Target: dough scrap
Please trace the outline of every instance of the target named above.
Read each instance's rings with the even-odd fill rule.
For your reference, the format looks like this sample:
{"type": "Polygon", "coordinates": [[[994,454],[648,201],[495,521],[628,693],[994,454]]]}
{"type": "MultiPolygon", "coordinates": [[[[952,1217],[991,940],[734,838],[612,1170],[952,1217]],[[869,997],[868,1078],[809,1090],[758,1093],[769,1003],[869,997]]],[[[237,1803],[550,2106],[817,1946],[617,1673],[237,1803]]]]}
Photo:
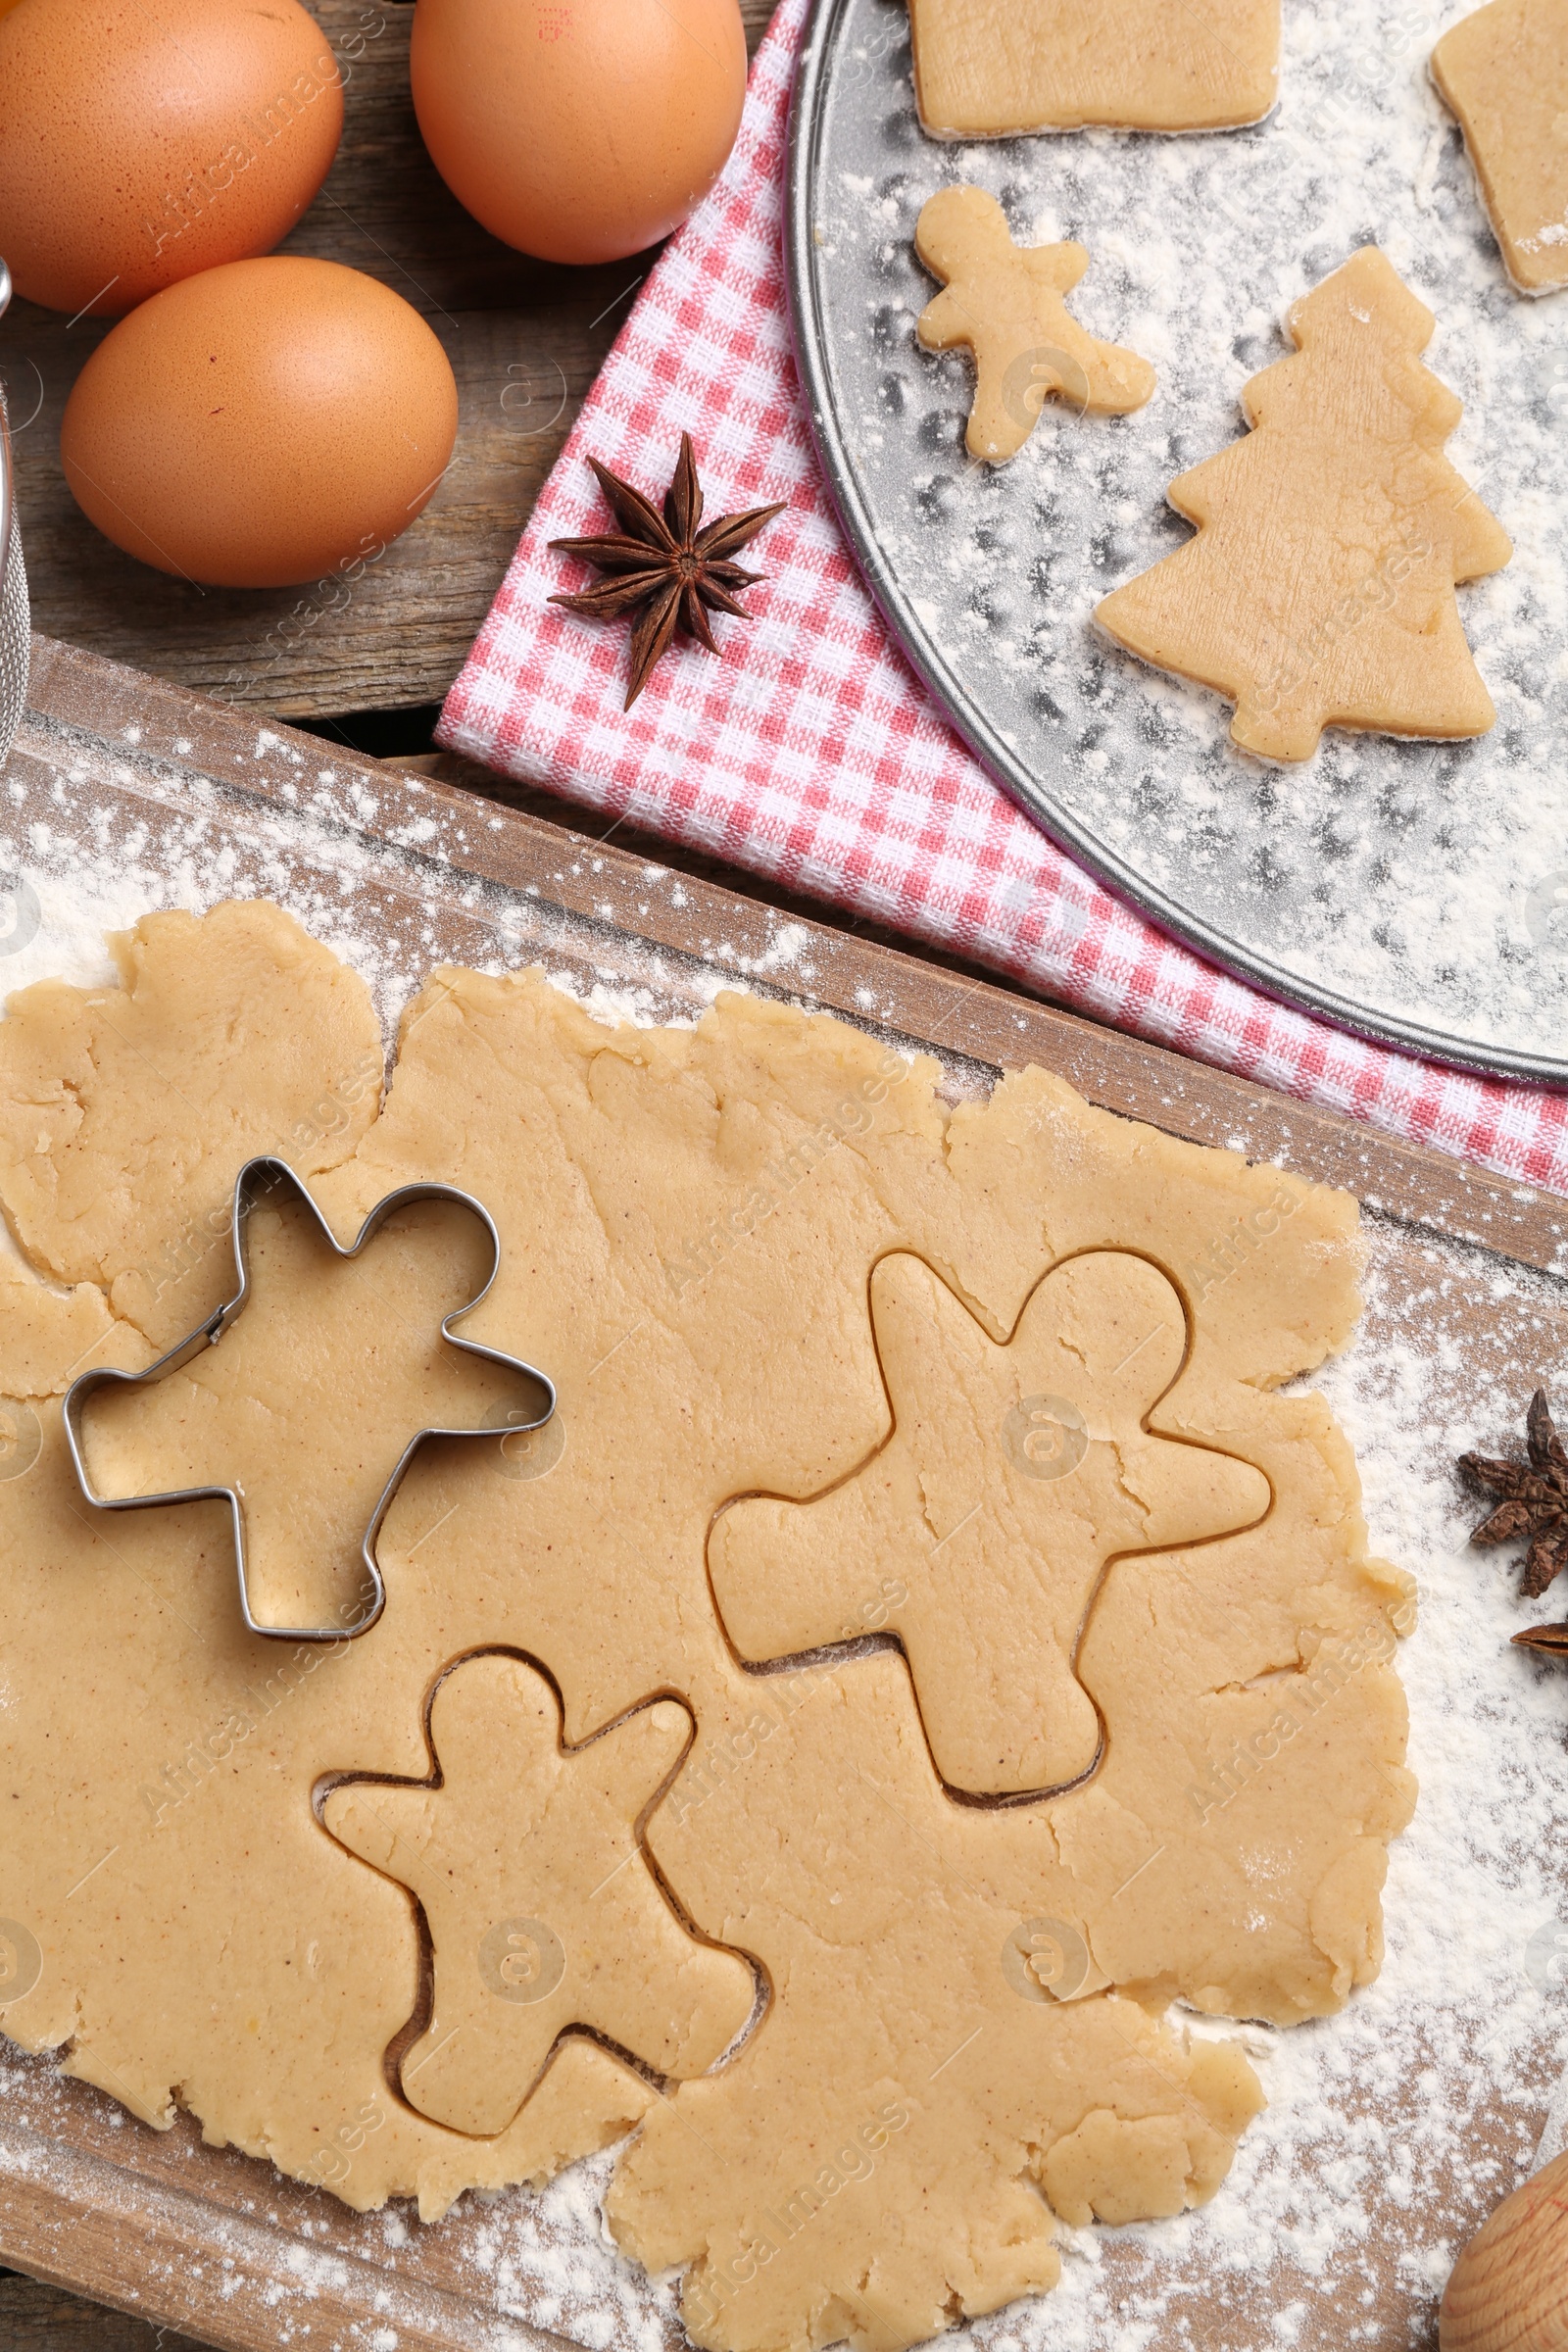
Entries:
{"type": "Polygon", "coordinates": [[[703,2073],[748,2023],[755,1985],[745,1962],[693,1941],[660,1890],[635,1840],[636,1822],[677,1766],[694,1728],[686,1710],[668,1699],[637,1712],[576,1752],[559,1751],[560,1708],[546,1679],[522,1661],[489,1655],[459,1665],[436,1686],[430,1736],[440,1781],[414,1788],[348,1781],[327,1792],[321,1818],[340,1843],[416,1894],[430,1927],[434,1974],[433,2013],[399,2069],[405,2095],[418,2112],[459,2132],[493,2136],[512,2123],[544,2071],[560,2034],[576,2026],[599,2034],[666,2078],[703,2073]]]}
{"type": "Polygon", "coordinates": [[[1460,124],[1496,242],[1509,276],[1519,291],[1539,296],[1568,284],[1568,0],[1491,0],[1446,33],[1431,53],[1430,70],[1434,83],[1460,124]]]}
{"type": "Polygon", "coordinates": [[[1367,246],[1293,307],[1286,321],[1298,350],[1250,380],[1242,396],[1250,434],[1171,483],[1167,500],[1199,535],[1100,603],[1094,618],[1116,643],[1155,666],[1212,688],[1237,705],[1231,740],[1263,760],[1298,762],[1313,756],[1325,724],[1443,740],[1484,734],[1497,715],[1466,642],[1453,588],[1506,565],[1513,549],[1504,530],[1441,453],[1462,415],[1459,401],[1417,361],[1437,322],[1376,247],[1367,246]]]}
{"type": "MultiPolygon", "coordinates": [[[[241,1497],[249,1602],[258,1624],[277,1627],[350,1626],[366,1611],[363,1543],[381,1495],[409,1441],[423,1427],[492,1429],[512,1411],[525,1420],[543,1408],[537,1385],[450,1344],[440,1325],[473,1299],[491,1275],[491,1243],[481,1220],[459,1204],[428,1200],[395,1211],[352,1260],[335,1257],[302,1203],[280,1197],[248,1214],[249,1297],[220,1342],[147,1387],[105,1387],[86,1397],[81,1422],[84,1455],[95,1493],[107,1498],[165,1494],[196,1487],[232,1488],[241,1497]]],[[[228,1245],[225,1295],[235,1288],[232,1244],[228,1245]]]]}
{"type": "Polygon", "coordinates": [[[1055,395],[1080,414],[1129,413],[1145,404],[1154,388],[1154,369],[1134,352],[1095,339],[1069,313],[1063,299],[1091,266],[1086,248],[1072,241],[1022,249],[1014,245],[1002,206],[976,186],[954,186],[940,191],[923,205],[914,239],[919,260],[945,286],[916,322],[919,341],[931,351],[967,347],[973,355],[977,380],[965,438],[971,456],[1001,464],[1015,454],[1030,434],[1047,398],[1055,395]]]}
{"type": "Polygon", "coordinates": [[[863,1630],[852,1617],[856,1595],[878,1589],[901,1593],[878,1621],[903,1642],[936,1767],[946,1783],[969,1792],[1003,1794],[1063,1786],[1091,1769],[1101,1744],[1101,1716],[1072,1669],[1079,1637],[1102,1569],[1118,1556],[1189,1544],[1260,1521],[1271,1503],[1267,1480],[1250,1464],[1144,1433],[1143,1416],[1178,1377],[1188,1348],[1184,1308],[1172,1285],[1141,1256],[1092,1251],[1056,1268],[1035,1289],[1007,1345],[1000,1347],[918,1258],[885,1257],[871,1276],[870,1312],[895,1426],[887,1445],[855,1476],[807,1504],[741,1500],[718,1518],[709,1548],[715,1602],[743,1660],[758,1663],[802,1652],[863,1630]]]}
{"type": "MultiPolygon", "coordinates": [[[[385,2059],[419,2009],[420,1940],[407,1891],[340,1846],[312,1809],[323,1774],[428,1784],[425,1701],[457,1659],[522,1652],[555,1681],[569,1747],[676,1693],[697,1734],[641,1836],[694,1938],[759,1963],[771,1998],[737,2052],[674,2102],[711,2097],[760,2171],[728,2182],[680,2175],[659,2128],[618,2210],[638,2243],[725,2262],[758,2198],[816,2178],[771,2167],[765,2134],[793,2149],[889,2065],[899,2218],[845,2186],[732,2325],[722,2297],[708,2341],[784,2348],[841,2327],[840,2279],[910,2314],[984,2312],[1049,2275],[1051,2218],[1017,2153],[1039,2150],[1043,2192],[1062,2218],[1161,2211],[1213,2188],[1256,2092],[1233,2044],[1180,2050],[1145,2014],[1179,1998],[1211,2014],[1294,2021],[1330,2013],[1376,1971],[1384,1851],[1412,1802],[1395,1637],[1409,1624],[1409,1580],[1369,1554],[1351,1453],[1318,1396],[1277,1394],[1348,1340],[1357,1316],[1355,1204],[1345,1196],[1097,1111],[1038,1069],[1003,1078],[987,1102],[944,1103],[933,1058],[906,1059],[837,1020],[725,994],[691,1031],[603,1026],[539,974],[442,971],[407,1010],[387,1102],[313,1191],[341,1239],[399,1182],[454,1183],[487,1204],[502,1236],[501,1274],[465,1333],[551,1372],[560,1389],[559,1445],[515,1459],[503,1440],[427,1445],[412,1464],[382,1533],[387,1611],[363,1640],[293,1647],[246,1635],[232,1601],[226,1512],[209,1503],[93,1518],[71,1476],[56,1406],[68,1352],[149,1349],[132,1324],[90,1333],[71,1302],[0,1285],[0,1350],[25,1343],[42,1443],[26,1474],[0,1481],[0,1620],[6,1645],[0,1881],[40,1965],[2,2006],[6,2032],[160,2124],[182,2102],[206,2132],[367,2208],[411,2193],[434,2216],[466,2186],[544,2179],[666,2105],[609,2046],[568,2033],[513,2122],[492,2138],[439,2125],[389,2090],[385,2059]],[[712,1522],[742,1494],[805,1503],[858,1472],[890,1437],[867,1287],[880,1260],[917,1257],[1001,1349],[1051,1269],[1098,1250],[1132,1250],[1172,1281],[1190,1306],[1190,1350],[1146,1430],[1253,1466],[1275,1497],[1261,1521],[1189,1550],[1121,1557],[1089,1615],[1076,1665],[1110,1733],[1083,1785],[1012,1810],[957,1805],[937,1782],[906,1661],[874,1652],[803,1673],[744,1669],[723,1639],[707,1573],[712,1522]],[[1006,2027],[944,2063],[1004,1994],[1006,2027]]],[[[262,970],[298,965],[299,1120],[360,1050],[357,992],[276,908],[192,919],[171,943],[159,1004],[134,1014],[109,991],[26,991],[0,1020],[0,1132],[26,1143],[25,1198],[56,1264],[74,1244],[48,1204],[64,1175],[98,1218],[94,1263],[135,1262],[180,1232],[191,1193],[181,1132],[162,1138],[163,1227],[140,1073],[74,1058],[89,1118],[35,1135],[25,1105],[108,1020],[166,1067],[202,1066],[215,1099],[243,1106],[247,1024],[233,1022],[223,940],[242,936],[262,970]]],[[[354,1389],[359,1336],[323,1338],[321,1395],[354,1389]]],[[[843,1620],[879,1631],[896,1600],[878,1586],[848,1595],[843,1620]]]]}
{"type": "Polygon", "coordinates": [[[665,1808],[650,1825],[653,1845],[703,1915],[760,1952],[780,1994],[774,2011],[732,2061],[654,2113],[616,2173],[606,2207],[612,2231],[651,2271],[686,2264],[681,2316],[698,2343],[748,2352],[843,2338],[885,2352],[926,2340],[961,2310],[981,2312],[1056,2281],[1052,2208],[1070,2221],[1176,2212],[1212,2194],[1262,2093],[1238,2047],[1185,2043],[1133,2002],[1103,1993],[1060,2001],[1012,1967],[1020,1925],[1063,1898],[1050,1820],[1039,1810],[960,1810],[944,1797],[910,1712],[903,1663],[883,1655],[801,1676],[795,1712],[713,1801],[677,1829],[665,1808]],[[1113,2152],[1083,2131],[1099,2115],[1113,2116],[1122,2135],[1113,2152]],[[854,1953],[853,1994],[847,2007],[846,1956],[854,1953]]]}
{"type": "Polygon", "coordinates": [[[0,1257],[0,1401],[18,1402],[58,1394],[81,1371],[95,1365],[125,1369],[139,1368],[150,1352],[110,1313],[100,1289],[86,1281],[65,1290],[50,1287],[19,1258],[0,1257]]]}
{"type": "Polygon", "coordinates": [[[97,1284],[116,1315],[139,1327],[159,1353],[194,1328],[220,1302],[233,1269],[230,1245],[232,1183],[245,1159],[271,1152],[309,1179],[347,1158],[378,1111],[384,1063],[379,1026],[366,982],[324,947],[263,902],[229,902],[199,918],[182,911],[148,914],[124,937],[110,937],[122,985],[84,991],[48,980],[12,996],[0,1032],[0,1202],[21,1246],[39,1271],[66,1285],[97,1284]]]}
{"type": "Polygon", "coordinates": [[[922,126],[932,136],[957,139],[1094,125],[1172,132],[1227,128],[1260,121],[1277,102],[1280,41],[1280,0],[1208,0],[1172,7],[1167,0],[910,0],[915,90],[922,126]]]}

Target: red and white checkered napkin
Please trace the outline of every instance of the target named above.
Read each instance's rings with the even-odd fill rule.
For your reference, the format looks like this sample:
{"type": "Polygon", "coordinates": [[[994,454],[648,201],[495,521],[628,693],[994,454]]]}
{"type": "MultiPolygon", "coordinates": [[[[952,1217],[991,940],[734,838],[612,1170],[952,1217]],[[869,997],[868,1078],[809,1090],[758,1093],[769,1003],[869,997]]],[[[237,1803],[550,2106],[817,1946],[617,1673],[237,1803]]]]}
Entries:
{"type": "Polygon", "coordinates": [[[1568,1098],[1459,1076],[1352,1039],[1225,977],[1150,926],[1054,848],[977,765],[897,650],[854,564],[817,467],[791,354],[779,244],[789,86],[808,0],[783,0],[754,65],[740,136],[720,181],[654,268],[546,486],[478,640],[445,706],[439,740],[484,763],[995,968],[1048,997],[1235,1072],[1568,1194],[1568,1098]],[[743,559],[769,575],[751,595],[753,625],[719,619],[720,661],[683,640],[659,665],[629,715],[624,712],[627,630],[571,616],[545,600],[595,578],[589,567],[548,552],[548,540],[605,528],[605,509],[584,454],[661,496],[685,429],[696,445],[710,516],[783,499],[790,504],[743,559]]]}

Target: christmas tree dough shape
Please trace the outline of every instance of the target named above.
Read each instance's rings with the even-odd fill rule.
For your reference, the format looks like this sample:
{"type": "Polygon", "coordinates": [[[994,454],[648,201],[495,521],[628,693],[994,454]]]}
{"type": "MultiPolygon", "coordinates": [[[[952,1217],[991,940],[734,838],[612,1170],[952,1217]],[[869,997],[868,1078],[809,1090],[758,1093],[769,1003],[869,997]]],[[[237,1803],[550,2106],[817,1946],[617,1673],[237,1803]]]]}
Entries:
{"type": "Polygon", "coordinates": [[[1014,455],[1028,437],[1047,398],[1054,395],[1080,413],[1127,413],[1145,404],[1154,388],[1154,369],[1135,353],[1096,339],[1070,315],[1063,299],[1091,266],[1085,247],[1069,240],[1027,249],[1014,246],[1002,206],[989,193],[970,185],[942,189],[923,206],[914,234],[918,258],[945,285],[916,322],[919,341],[931,351],[967,347],[975,357],[976,386],[965,438],[971,456],[1000,464],[1014,455]]]}
{"type": "Polygon", "coordinates": [[[1496,716],[1462,631],[1453,587],[1503,567],[1513,551],[1505,532],[1442,453],[1462,413],[1460,403],[1419,361],[1437,322],[1377,248],[1368,246],[1294,306],[1286,321],[1298,350],[1250,380],[1242,399],[1250,433],[1170,484],[1168,502],[1199,528],[1197,537],[1099,604],[1095,620],[1113,640],[1152,664],[1212,688],[1236,704],[1232,740],[1261,758],[1288,762],[1311,758],[1326,724],[1440,740],[1481,735],[1496,716]]]}
{"type": "Polygon", "coordinates": [[[1568,283],[1568,0],[1492,0],[1444,34],[1432,53],[1429,71],[1438,89],[1459,122],[1503,262],[1514,284],[1529,295],[1546,294],[1568,283]]]}
{"type": "Polygon", "coordinates": [[[1161,1273],[1131,1253],[1088,1252],[1047,1276],[1033,1294],[1007,1346],[999,1347],[922,1261],[902,1254],[882,1260],[871,1278],[871,1316],[895,1423],[888,1445],[857,1475],[810,1503],[742,1500],[717,1520],[710,1548],[714,1596],[733,1642],[749,1662],[793,1655],[836,1639],[858,1594],[884,1587],[903,1592],[884,1620],[904,1642],[935,1765],[946,1783],[971,1793],[1004,1794],[1063,1786],[1089,1770],[1100,1747],[1101,1718],[1072,1666],[1087,1610],[1107,1560],[1200,1540],[1261,1520],[1270,1505],[1268,1483],[1252,1465],[1145,1433],[1144,1417],[1180,1372],[1188,1343],[1181,1298],[1161,1273]]]}
{"type": "Polygon", "coordinates": [[[677,1765],[694,1729],[686,1710],[669,1699],[640,1710],[577,1751],[561,1751],[559,1703],[543,1676],[515,1658],[490,1656],[461,1664],[436,1687],[430,1728],[440,1783],[414,1788],[349,1782],[332,1788],[321,1807],[326,1828],[353,1852],[416,1893],[430,1927],[434,1974],[433,2014],[400,2066],[403,2091],[416,2111],[459,2132],[491,2136],[507,2129],[536,2086],[560,2035],[573,2026],[592,2030],[667,2078],[703,2073],[748,2022],[755,1984],[746,1963],[690,1937],[659,1887],[636,1841],[636,1824],[677,1765]]]}
{"type": "Polygon", "coordinates": [[[1172,132],[1227,128],[1262,120],[1277,98],[1280,43],[1280,0],[910,0],[915,90],[922,125],[930,136],[958,139],[1095,125],[1172,132]]]}

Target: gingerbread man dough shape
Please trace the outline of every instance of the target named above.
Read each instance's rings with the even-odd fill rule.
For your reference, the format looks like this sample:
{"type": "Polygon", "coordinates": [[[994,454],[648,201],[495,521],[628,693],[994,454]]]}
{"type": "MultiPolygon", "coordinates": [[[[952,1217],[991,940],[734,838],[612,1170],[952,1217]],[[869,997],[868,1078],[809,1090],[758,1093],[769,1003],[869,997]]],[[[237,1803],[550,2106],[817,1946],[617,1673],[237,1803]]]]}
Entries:
{"type": "Polygon", "coordinates": [[[910,0],[915,90],[923,128],[933,137],[965,138],[1098,125],[1169,132],[1226,128],[1262,120],[1277,97],[1281,20],[1279,0],[1204,0],[1201,8],[1165,0],[910,0]]]}
{"type": "Polygon", "coordinates": [[[1568,0],[1493,0],[1449,29],[1432,52],[1429,69],[1434,82],[1460,124],[1503,262],[1515,286],[1537,296],[1568,284],[1568,0]]]}
{"type": "Polygon", "coordinates": [[[1076,1642],[1103,1568],[1117,1556],[1188,1544],[1256,1523],[1270,1508],[1269,1483],[1257,1469],[1218,1452],[1147,1434],[1143,1418],[1175,1379],[1186,1355],[1186,1315],[1166,1276],[1131,1252],[1090,1251],[1056,1268],[1035,1288],[1008,1345],[998,1346],[923,1261],[902,1253],[882,1260],[872,1278],[870,1310],[896,1425],[885,1446],[854,1477],[806,1504],[755,1498],[736,1503],[716,1521],[709,1549],[713,1592],[728,1633],[745,1660],[761,1663],[839,1640],[858,1603],[888,1580],[906,1593],[886,1620],[905,1644],[933,1758],[945,1782],[967,1792],[1001,1794],[1061,1787],[1093,1768],[1100,1746],[1100,1715],[1073,1673],[1076,1642]]]}
{"type": "Polygon", "coordinates": [[[1468,647],[1454,587],[1503,567],[1513,552],[1506,533],[1443,454],[1462,405],[1419,361],[1437,322],[1377,247],[1367,246],[1293,307],[1286,321],[1298,350],[1249,381],[1242,402],[1251,431],[1169,485],[1168,503],[1199,527],[1197,536],[1101,602],[1094,618],[1114,641],[1153,665],[1211,687],[1237,705],[1231,739],[1263,760],[1300,761],[1314,755],[1325,724],[1446,741],[1483,734],[1496,712],[1468,647]]]}
{"type": "Polygon", "coordinates": [[[1012,457],[1028,438],[1046,398],[1054,395],[1081,414],[1124,414],[1145,405],[1155,385],[1154,368],[1134,352],[1096,339],[1071,317],[1063,299],[1090,268],[1090,255],[1070,240],[1027,249],[1014,245],[1001,204],[979,187],[949,186],[926,202],[914,233],[917,257],[945,286],[916,322],[919,341],[931,351],[967,347],[975,358],[976,387],[965,438],[971,456],[1000,465],[1012,457]]]}
{"type": "Polygon", "coordinates": [[[640,1710],[575,1751],[562,1751],[557,1697],[542,1674],[510,1655],[483,1655],[457,1666],[436,1688],[430,1736],[442,1778],[433,1785],[340,1782],[321,1805],[326,1829],[353,1853],[412,1889],[423,1907],[433,1942],[434,2005],[429,2024],[402,2061],[404,2094],[422,2115],[463,2132],[484,2135],[504,2131],[539,2082],[559,2034],[573,2024],[596,2032],[666,2077],[702,2074],[744,2027],[754,2003],[754,1977],[739,1956],[697,1941],[682,1926],[647,1866],[635,1826],[684,1752],[693,1726],[685,1709],[669,1699],[640,1710]]]}

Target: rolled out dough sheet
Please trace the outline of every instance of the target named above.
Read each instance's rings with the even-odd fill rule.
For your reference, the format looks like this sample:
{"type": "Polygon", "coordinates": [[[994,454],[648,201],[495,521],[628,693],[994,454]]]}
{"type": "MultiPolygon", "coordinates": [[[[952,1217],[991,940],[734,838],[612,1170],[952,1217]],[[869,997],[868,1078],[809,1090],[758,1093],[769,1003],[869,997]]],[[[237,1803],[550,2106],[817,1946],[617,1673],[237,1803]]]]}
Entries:
{"type": "MultiPolygon", "coordinates": [[[[27,1261],[0,1283],[0,1387],[38,1436],[25,1471],[0,1480],[0,1609],[6,1644],[0,1881],[20,1967],[0,2021],[157,2128],[184,2104],[206,2131],[365,2208],[409,2195],[434,2217],[467,2186],[541,2180],[642,2124],[608,2200],[620,2244],[649,2266],[683,2266],[686,2322],[711,2347],[908,2342],[1053,2281],[1054,2224],[1172,2213],[1216,2187],[1259,2091],[1236,2041],[1189,2036],[1180,2012],[1293,2022],[1331,2013],[1378,1970],[1385,1850],[1412,1803],[1395,1637],[1409,1624],[1408,1579],[1368,1554],[1353,1459],[1320,1398],[1277,1392],[1348,1340],[1357,1315],[1355,1207],[1348,1198],[1101,1113],[1038,1069],[1003,1079],[988,1103],[945,1104],[937,1072],[833,1020],[728,994],[690,1031],[601,1025],[537,973],[438,972],[405,1015],[389,1092],[365,987],[276,907],[147,916],[122,948],[122,988],[26,990],[0,1019],[0,1200],[27,1261]],[[395,1186],[431,1178],[473,1194],[497,1221],[502,1269],[465,1333],[550,1372],[561,1399],[550,1441],[473,1440],[429,1443],[412,1462],[382,1535],[387,1610],[364,1639],[317,1647],[244,1633],[225,1509],[211,1502],[94,1514],[62,1446],[59,1396],[89,1362],[140,1368],[224,1296],[223,1208],[243,1156],[291,1153],[341,1239],[395,1186]],[[854,1543],[824,1552],[811,1535],[859,1496],[854,1543]]],[[[193,1388],[113,1434],[123,1477],[150,1493],[180,1463],[182,1416],[208,1469],[245,1451],[246,1490],[297,1534],[279,1604],[341,1574],[317,1453],[343,1460],[357,1397],[374,1448],[422,1421],[432,1316],[466,1269],[472,1220],[450,1208],[389,1225],[385,1315],[417,1328],[371,1362],[372,1301],[279,1234],[247,1359],[242,1316],[193,1388]]]]}

